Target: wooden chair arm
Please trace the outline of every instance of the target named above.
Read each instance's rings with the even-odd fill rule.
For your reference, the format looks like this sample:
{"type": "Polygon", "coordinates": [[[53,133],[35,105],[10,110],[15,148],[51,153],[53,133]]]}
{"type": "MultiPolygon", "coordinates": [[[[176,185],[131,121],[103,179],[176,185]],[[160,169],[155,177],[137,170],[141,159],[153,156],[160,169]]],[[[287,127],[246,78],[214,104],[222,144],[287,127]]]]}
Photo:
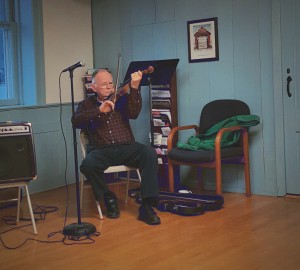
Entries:
{"type": "Polygon", "coordinates": [[[180,131],[192,129],[194,129],[196,133],[198,133],[199,127],[196,125],[187,125],[185,126],[180,126],[172,128],[168,136],[167,142],[168,150],[169,151],[174,147],[175,143],[175,138],[177,138],[176,134],[180,131]]]}
{"type": "Polygon", "coordinates": [[[227,132],[241,130],[242,132],[243,144],[247,143],[248,145],[248,133],[247,129],[241,126],[234,126],[232,127],[224,128],[220,129],[218,133],[217,134],[215,141],[215,145],[216,155],[218,151],[219,154],[221,150],[221,144],[222,136],[227,132]]]}

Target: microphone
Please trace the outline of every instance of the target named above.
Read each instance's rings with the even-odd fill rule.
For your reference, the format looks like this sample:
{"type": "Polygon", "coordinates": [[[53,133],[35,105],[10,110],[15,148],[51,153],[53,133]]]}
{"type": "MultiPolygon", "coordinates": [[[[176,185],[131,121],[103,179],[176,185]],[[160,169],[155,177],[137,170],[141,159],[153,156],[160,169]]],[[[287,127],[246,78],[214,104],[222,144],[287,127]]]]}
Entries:
{"type": "Polygon", "coordinates": [[[84,62],[80,61],[81,62],[78,62],[75,64],[69,67],[66,68],[61,72],[72,71],[77,68],[80,67],[84,67],[85,66],[84,62]]]}

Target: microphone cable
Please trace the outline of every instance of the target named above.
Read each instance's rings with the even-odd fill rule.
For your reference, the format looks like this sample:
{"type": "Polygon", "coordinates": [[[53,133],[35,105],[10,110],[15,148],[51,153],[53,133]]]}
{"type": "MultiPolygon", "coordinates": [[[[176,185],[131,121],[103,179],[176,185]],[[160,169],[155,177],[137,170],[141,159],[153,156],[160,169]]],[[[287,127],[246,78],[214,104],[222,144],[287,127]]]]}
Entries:
{"type": "MultiPolygon", "coordinates": [[[[16,246],[12,247],[7,245],[3,239],[3,235],[11,231],[33,225],[31,223],[23,225],[14,227],[1,232],[0,233],[0,241],[4,247],[11,250],[20,248],[25,245],[29,241],[34,241],[42,243],[62,243],[66,245],[85,244],[92,244],[96,242],[91,236],[99,236],[101,232],[96,232],[92,235],[80,236],[69,236],[63,235],[63,230],[52,232],[48,234],[48,238],[53,237],[58,234],[62,234],[64,238],[57,240],[50,241],[48,240],[41,240],[33,238],[27,238],[20,244],[16,246]],[[72,241],[74,242],[68,242],[68,240],[72,241]]],[[[61,76],[63,72],[61,72],[59,76],[59,99],[60,103],[59,108],[59,120],[63,138],[65,149],[65,161],[64,178],[66,193],[66,205],[63,226],[65,228],[68,215],[69,203],[69,189],[67,180],[68,160],[68,152],[67,143],[62,121],[62,107],[61,84],[61,76]]],[[[39,218],[35,218],[36,221],[46,220],[46,216],[47,214],[55,212],[59,210],[59,208],[55,206],[36,206],[36,208],[32,210],[34,214],[39,215],[39,218]]],[[[16,217],[10,216],[6,216],[1,219],[7,225],[15,225],[16,221],[16,217]]],[[[20,218],[20,221],[30,221],[30,218],[20,218]]]]}

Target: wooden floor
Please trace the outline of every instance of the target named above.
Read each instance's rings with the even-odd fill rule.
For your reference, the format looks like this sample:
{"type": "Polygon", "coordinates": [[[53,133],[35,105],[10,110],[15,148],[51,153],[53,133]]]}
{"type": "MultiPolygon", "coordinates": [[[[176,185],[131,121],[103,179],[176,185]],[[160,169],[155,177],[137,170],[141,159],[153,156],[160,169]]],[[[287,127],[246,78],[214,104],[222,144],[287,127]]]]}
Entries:
{"type": "MultiPolygon", "coordinates": [[[[300,200],[293,198],[280,198],[255,195],[248,199],[242,194],[225,194],[225,203],[223,209],[194,217],[184,217],[165,212],[158,212],[163,224],[159,226],[149,226],[137,220],[138,207],[132,200],[126,205],[121,202],[121,218],[114,220],[106,219],[99,221],[94,201],[90,189],[86,193],[82,221],[95,225],[100,235],[92,238],[94,242],[81,241],[79,242],[67,240],[67,245],[62,242],[63,236],[60,232],[48,237],[49,233],[61,231],[64,227],[64,222],[66,202],[66,191],[64,187],[53,191],[36,194],[31,196],[32,203],[41,206],[56,206],[60,210],[48,214],[45,220],[37,222],[38,236],[32,234],[32,226],[23,227],[0,235],[2,239],[8,247],[16,247],[29,238],[45,241],[59,241],[55,243],[45,243],[29,240],[22,247],[12,250],[5,248],[0,242],[0,262],[2,270],[10,269],[34,270],[53,269],[82,269],[86,270],[101,269],[120,270],[124,269],[187,270],[200,269],[211,270],[245,270],[252,269],[279,270],[300,269],[300,200]]],[[[75,192],[73,185],[69,189],[69,209],[66,224],[77,223],[75,192]]],[[[15,208],[0,209],[0,217],[15,214],[15,208]]],[[[6,225],[1,220],[0,227],[0,233],[15,226],[6,225]]],[[[25,198],[22,203],[23,215],[29,217],[25,198]]],[[[121,201],[125,199],[123,190],[115,188],[121,201]]],[[[19,226],[30,223],[20,221],[19,226]]]]}

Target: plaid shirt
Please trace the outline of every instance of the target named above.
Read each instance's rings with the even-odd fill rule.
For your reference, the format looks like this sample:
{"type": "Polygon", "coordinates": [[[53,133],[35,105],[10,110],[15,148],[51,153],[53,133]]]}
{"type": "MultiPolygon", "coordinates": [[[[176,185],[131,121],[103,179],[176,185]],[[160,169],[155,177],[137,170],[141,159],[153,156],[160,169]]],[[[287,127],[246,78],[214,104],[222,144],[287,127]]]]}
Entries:
{"type": "Polygon", "coordinates": [[[85,130],[88,132],[90,145],[95,146],[99,146],[117,144],[124,144],[133,143],[135,140],[129,123],[129,119],[136,119],[141,111],[142,105],[142,99],[140,91],[136,89],[130,89],[130,94],[126,94],[118,99],[115,105],[115,111],[108,113],[101,113],[98,107],[102,104],[97,99],[96,95],[87,98],[79,103],[76,111],[72,119],[72,123],[76,128],[85,130]]]}

